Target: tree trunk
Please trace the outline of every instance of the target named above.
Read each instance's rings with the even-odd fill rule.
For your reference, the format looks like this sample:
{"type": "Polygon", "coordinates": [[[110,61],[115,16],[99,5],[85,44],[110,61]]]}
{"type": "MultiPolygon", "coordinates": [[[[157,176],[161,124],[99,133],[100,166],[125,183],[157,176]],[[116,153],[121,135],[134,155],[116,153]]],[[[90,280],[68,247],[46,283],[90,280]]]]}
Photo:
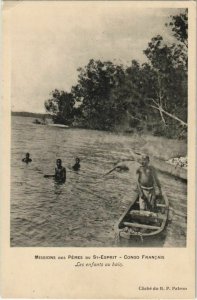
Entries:
{"type": "Polygon", "coordinates": [[[164,110],[162,107],[158,106],[159,107],[152,105],[150,105],[151,107],[156,109],[160,111],[161,114],[161,112],[163,113],[175,120],[176,120],[181,123],[181,125],[186,127],[188,126],[187,123],[186,123],[174,115],[164,110]]]}

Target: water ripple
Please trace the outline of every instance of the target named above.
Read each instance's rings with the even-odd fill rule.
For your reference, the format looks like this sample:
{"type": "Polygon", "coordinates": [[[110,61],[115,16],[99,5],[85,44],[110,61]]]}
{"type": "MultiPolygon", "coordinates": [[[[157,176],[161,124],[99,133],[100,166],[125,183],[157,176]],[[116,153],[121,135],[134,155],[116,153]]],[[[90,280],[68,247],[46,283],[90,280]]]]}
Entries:
{"type": "MultiPolygon", "coordinates": [[[[123,136],[111,133],[96,131],[77,129],[64,130],[45,126],[34,125],[31,118],[12,117],[12,149],[11,172],[11,246],[25,247],[87,247],[107,247],[116,246],[114,242],[114,225],[117,221],[133,197],[136,184],[135,163],[128,173],[112,173],[106,177],[102,177],[114,164],[121,157],[129,157],[130,149],[139,148],[142,143],[139,137],[123,136]],[[55,161],[59,156],[67,170],[67,182],[63,185],[56,184],[53,179],[45,179],[43,174],[54,174],[55,161]],[[71,167],[77,155],[81,160],[81,171],[73,172],[71,167]],[[26,152],[30,152],[33,160],[31,164],[25,165],[21,161],[26,152]]],[[[187,220],[182,214],[187,215],[187,189],[186,185],[167,176],[160,175],[161,182],[169,198],[170,204],[173,209],[170,223],[167,228],[167,235],[164,246],[169,247],[184,247],[186,242],[187,220]]]]}

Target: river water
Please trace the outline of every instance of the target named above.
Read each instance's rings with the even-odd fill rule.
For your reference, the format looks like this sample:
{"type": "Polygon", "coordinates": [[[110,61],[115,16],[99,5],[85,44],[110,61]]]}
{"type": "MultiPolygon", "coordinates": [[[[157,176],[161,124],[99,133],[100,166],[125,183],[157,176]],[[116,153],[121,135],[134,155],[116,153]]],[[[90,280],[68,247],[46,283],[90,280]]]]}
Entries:
{"type": "MultiPolygon", "coordinates": [[[[11,246],[18,247],[114,247],[124,246],[116,242],[114,226],[135,194],[137,163],[132,162],[128,172],[113,172],[103,178],[103,174],[112,168],[121,157],[129,157],[131,149],[139,149],[142,142],[140,138],[134,135],[130,136],[98,131],[79,129],[66,129],[32,124],[33,119],[26,117],[12,117],[12,141],[11,164],[11,246]],[[44,179],[43,174],[53,174],[57,157],[61,159],[67,171],[67,180],[65,184],[59,186],[52,178],[44,179]],[[81,161],[81,171],[73,172],[71,167],[74,163],[75,157],[79,157],[81,161]],[[31,153],[32,163],[27,165],[21,161],[27,151],[31,153]]],[[[166,230],[166,234],[163,247],[185,247],[187,231],[187,185],[166,175],[159,174],[160,181],[169,199],[171,210],[169,223],[166,230]]]]}

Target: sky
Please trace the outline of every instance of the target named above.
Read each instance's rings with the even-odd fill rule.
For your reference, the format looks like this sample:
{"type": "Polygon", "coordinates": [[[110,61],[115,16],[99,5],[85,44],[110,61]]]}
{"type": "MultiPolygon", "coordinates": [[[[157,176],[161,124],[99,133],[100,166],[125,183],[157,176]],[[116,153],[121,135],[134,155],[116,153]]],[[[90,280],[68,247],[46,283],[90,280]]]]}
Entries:
{"type": "Polygon", "coordinates": [[[103,61],[109,60],[119,64],[129,65],[133,59],[137,59],[141,63],[147,60],[143,53],[152,37],[158,34],[162,35],[166,41],[172,42],[172,35],[165,25],[169,20],[169,16],[181,11],[176,8],[152,8],[144,6],[135,5],[131,2],[105,1],[101,2],[97,1],[77,2],[62,1],[58,2],[36,1],[25,1],[13,6],[8,6],[5,10],[5,14],[9,19],[10,56],[11,68],[11,107],[13,111],[45,112],[44,105],[45,100],[49,99],[51,90],[57,89],[69,91],[72,86],[77,83],[77,68],[86,66],[90,59],[99,59],[103,61]]]}

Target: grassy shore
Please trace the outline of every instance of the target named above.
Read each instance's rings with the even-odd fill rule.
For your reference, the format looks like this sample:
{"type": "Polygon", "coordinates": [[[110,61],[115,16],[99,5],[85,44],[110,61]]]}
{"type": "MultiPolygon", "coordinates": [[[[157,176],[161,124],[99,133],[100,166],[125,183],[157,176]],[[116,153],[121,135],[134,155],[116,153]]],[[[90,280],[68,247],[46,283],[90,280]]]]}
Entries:
{"type": "Polygon", "coordinates": [[[163,160],[169,160],[170,158],[187,156],[187,142],[182,140],[170,139],[168,139],[164,137],[157,137],[149,135],[143,135],[139,136],[140,141],[140,145],[139,145],[137,150],[140,152],[146,153],[151,156],[153,156],[159,158],[163,160]]]}

